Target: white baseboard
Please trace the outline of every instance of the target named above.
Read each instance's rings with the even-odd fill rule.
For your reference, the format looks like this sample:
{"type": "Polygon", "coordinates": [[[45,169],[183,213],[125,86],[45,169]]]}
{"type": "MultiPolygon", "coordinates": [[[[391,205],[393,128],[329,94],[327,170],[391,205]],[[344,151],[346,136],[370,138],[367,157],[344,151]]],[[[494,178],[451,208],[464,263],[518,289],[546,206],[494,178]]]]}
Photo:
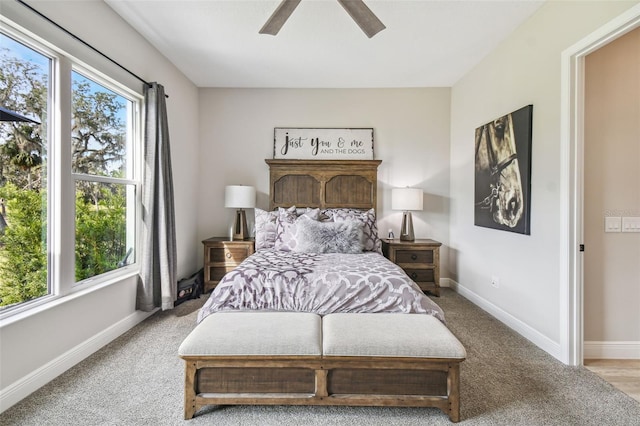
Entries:
{"type": "Polygon", "coordinates": [[[60,356],[3,389],[0,390],[0,414],[36,390],[77,364],[154,313],[156,311],[148,312],[137,311],[66,352],[60,356]]]}
{"type": "Polygon", "coordinates": [[[461,295],[503,323],[507,326],[533,343],[537,346],[557,359],[562,361],[562,353],[560,344],[552,340],[522,321],[477,294],[451,279],[448,279],[448,286],[461,295]]]}
{"type": "Polygon", "coordinates": [[[584,341],[584,359],[640,359],[640,342],[636,341],[584,341]]]}
{"type": "Polygon", "coordinates": [[[452,287],[451,285],[451,281],[453,281],[449,278],[440,278],[439,285],[440,283],[440,287],[452,287]]]}

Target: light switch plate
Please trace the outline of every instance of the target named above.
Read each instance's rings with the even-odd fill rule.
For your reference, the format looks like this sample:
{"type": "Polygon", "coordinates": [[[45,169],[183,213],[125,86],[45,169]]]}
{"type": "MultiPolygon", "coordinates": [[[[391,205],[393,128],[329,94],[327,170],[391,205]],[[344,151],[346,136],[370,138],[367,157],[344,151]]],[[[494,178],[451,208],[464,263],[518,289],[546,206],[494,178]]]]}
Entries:
{"type": "Polygon", "coordinates": [[[605,231],[606,233],[615,232],[621,232],[621,217],[605,217],[605,231]]]}
{"type": "Polygon", "coordinates": [[[640,217],[623,217],[622,220],[622,232],[640,232],[640,217]]]}

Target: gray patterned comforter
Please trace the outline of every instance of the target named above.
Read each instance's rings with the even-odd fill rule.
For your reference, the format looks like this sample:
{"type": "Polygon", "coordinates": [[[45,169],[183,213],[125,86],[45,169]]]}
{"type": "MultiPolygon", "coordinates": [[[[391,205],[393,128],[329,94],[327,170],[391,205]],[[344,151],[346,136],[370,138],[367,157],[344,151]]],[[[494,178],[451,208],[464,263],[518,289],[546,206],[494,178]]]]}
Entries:
{"type": "Polygon", "coordinates": [[[226,274],[216,287],[198,314],[198,323],[211,313],[232,310],[258,310],[312,312],[322,315],[333,313],[372,313],[383,312],[406,313],[420,313],[432,315],[444,322],[444,314],[440,307],[422,293],[418,286],[397,266],[378,253],[370,252],[359,254],[342,254],[332,253],[324,254],[289,252],[263,249],[250,256],[233,271],[226,274]]]}

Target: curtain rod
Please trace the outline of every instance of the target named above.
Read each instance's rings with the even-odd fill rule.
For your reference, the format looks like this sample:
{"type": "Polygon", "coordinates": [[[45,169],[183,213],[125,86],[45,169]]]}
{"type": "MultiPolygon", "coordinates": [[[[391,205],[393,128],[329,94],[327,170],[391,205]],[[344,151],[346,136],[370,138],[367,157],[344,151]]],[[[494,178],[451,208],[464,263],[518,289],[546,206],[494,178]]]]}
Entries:
{"type": "MultiPolygon", "coordinates": [[[[21,0],[15,0],[19,3],[30,10],[68,35],[100,55],[126,72],[140,81],[144,84],[151,88],[152,84],[148,82],[122,65],[116,61],[71,32],[57,23],[34,8],[21,0]]],[[[166,95],[164,96],[167,98],[170,96],[166,95]]]]}

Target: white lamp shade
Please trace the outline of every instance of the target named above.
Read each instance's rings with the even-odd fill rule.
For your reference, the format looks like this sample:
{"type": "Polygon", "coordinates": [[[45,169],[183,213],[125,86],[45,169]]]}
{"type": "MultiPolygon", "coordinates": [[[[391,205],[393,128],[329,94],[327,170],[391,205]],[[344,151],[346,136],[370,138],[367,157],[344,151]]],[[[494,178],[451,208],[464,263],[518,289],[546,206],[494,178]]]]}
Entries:
{"type": "Polygon", "coordinates": [[[256,200],[256,189],[251,186],[233,185],[225,186],[225,208],[254,208],[256,200]]]}
{"type": "Polygon", "coordinates": [[[397,188],[392,190],[392,209],[405,211],[416,210],[423,210],[423,193],[421,189],[417,188],[397,188]]]}

